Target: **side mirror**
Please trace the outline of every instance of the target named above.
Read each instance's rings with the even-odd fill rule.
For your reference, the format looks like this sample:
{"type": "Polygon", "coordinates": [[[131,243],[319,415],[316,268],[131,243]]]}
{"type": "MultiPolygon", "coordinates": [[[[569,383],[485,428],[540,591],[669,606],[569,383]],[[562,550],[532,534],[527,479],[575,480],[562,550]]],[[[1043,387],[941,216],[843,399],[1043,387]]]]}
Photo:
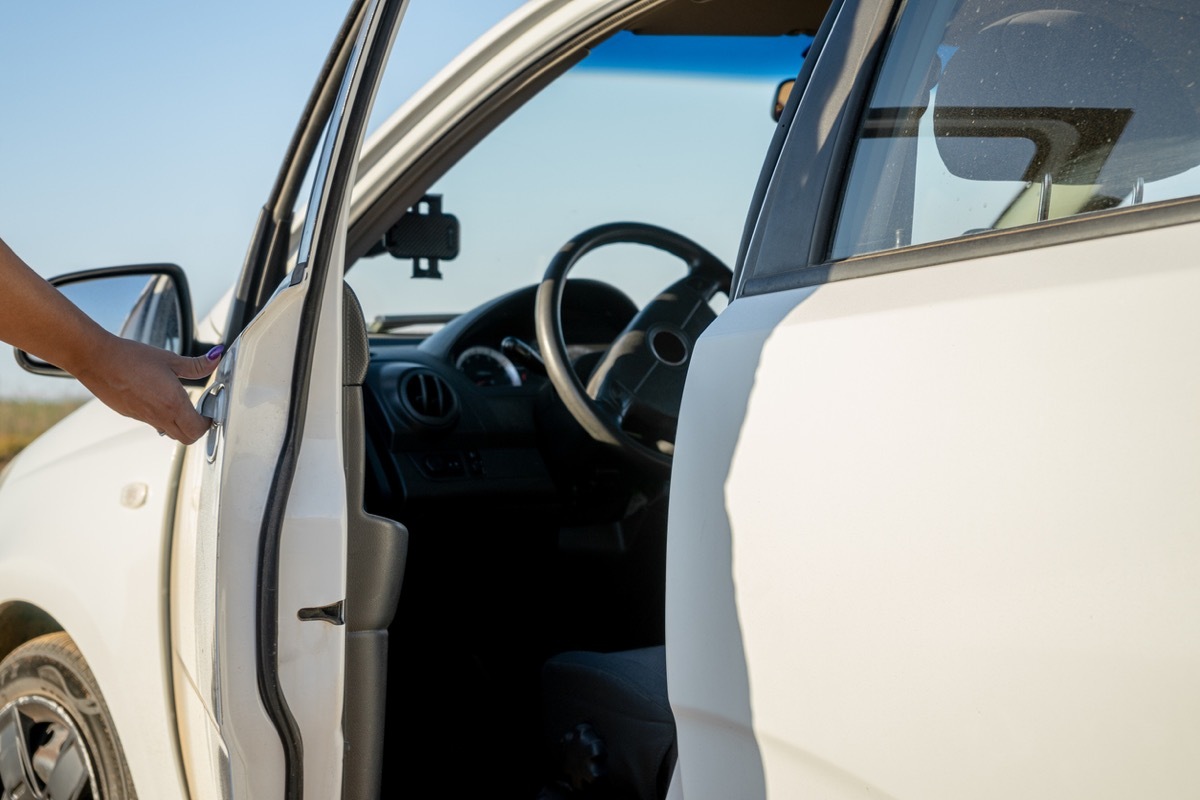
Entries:
{"type": "MultiPolygon", "coordinates": [[[[98,269],[72,273],[54,278],[49,281],[86,314],[111,333],[180,354],[190,354],[193,346],[193,312],[186,278],[182,269],[174,264],[148,264],[98,269]]],[[[69,378],[64,370],[18,348],[15,352],[17,363],[28,372],[69,378]]]]}
{"type": "Polygon", "coordinates": [[[780,120],[783,111],[795,83],[795,79],[786,79],[777,86],[772,113],[773,120],[777,122],[780,120]]]}

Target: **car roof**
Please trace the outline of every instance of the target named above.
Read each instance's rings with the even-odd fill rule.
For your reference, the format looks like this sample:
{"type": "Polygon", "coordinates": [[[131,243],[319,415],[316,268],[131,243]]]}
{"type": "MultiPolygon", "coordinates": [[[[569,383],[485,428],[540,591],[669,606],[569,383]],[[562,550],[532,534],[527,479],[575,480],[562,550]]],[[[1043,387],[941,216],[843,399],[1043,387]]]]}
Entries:
{"type": "Polygon", "coordinates": [[[635,19],[626,29],[642,34],[701,35],[760,35],[814,34],[830,5],[829,0],[692,0],[672,0],[635,19]]]}

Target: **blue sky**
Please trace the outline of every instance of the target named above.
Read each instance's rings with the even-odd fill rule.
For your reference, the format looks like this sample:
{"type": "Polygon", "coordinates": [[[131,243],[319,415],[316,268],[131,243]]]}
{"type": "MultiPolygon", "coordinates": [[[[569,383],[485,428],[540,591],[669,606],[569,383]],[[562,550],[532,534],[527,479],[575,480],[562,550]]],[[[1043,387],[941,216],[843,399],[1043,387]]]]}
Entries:
{"type": "MultiPolygon", "coordinates": [[[[205,311],[231,283],[240,267],[258,208],[265,199],[300,111],[349,2],[338,0],[211,0],[201,3],[125,0],[103,3],[68,0],[55,3],[5,3],[0,11],[5,46],[0,47],[0,234],[36,271],[48,276],[88,267],[172,260],[187,270],[196,306],[205,311]]],[[[24,375],[6,353],[0,355],[0,395],[69,392],[69,382],[24,375]]],[[[460,0],[453,7],[459,18],[494,19],[505,2],[460,0]]],[[[414,3],[415,13],[446,16],[446,3],[414,3]]]]}
{"type": "MultiPolygon", "coordinates": [[[[89,267],[174,260],[187,270],[198,307],[213,303],[240,265],[258,208],[266,196],[297,117],[346,7],[331,0],[296,0],[244,3],[227,0],[183,4],[135,0],[101,3],[75,2],[5,4],[0,14],[5,44],[0,50],[0,96],[5,117],[0,128],[0,234],[34,269],[47,276],[89,267]]],[[[27,376],[14,368],[7,353],[0,356],[0,394],[63,392],[71,385],[65,381],[27,376]]]]}
{"type": "MultiPolygon", "coordinates": [[[[9,3],[0,8],[4,45],[0,50],[0,96],[4,117],[0,130],[0,235],[36,270],[45,276],[109,265],[170,261],[185,268],[198,314],[205,313],[237,276],[259,207],[266,198],[304,102],[347,7],[349,0],[211,0],[201,3],[124,0],[102,3],[67,0],[56,3],[9,3]]],[[[519,0],[412,0],[405,29],[422,31],[394,53],[379,95],[379,107],[390,110],[467,43],[506,14],[519,0]]],[[[80,391],[73,382],[25,375],[6,353],[0,353],[0,395],[55,395],[80,391]]],[[[616,40],[593,66],[612,69],[631,56],[616,40]]],[[[782,43],[781,64],[795,64],[801,41],[782,43]]],[[[725,60],[740,58],[735,42],[725,60]]]]}
{"type": "Polygon", "coordinates": [[[0,92],[7,117],[0,129],[0,234],[39,272],[51,274],[78,268],[136,261],[177,260],[194,276],[196,300],[215,299],[217,286],[206,286],[209,273],[225,282],[242,257],[257,207],[264,199],[293,126],[344,8],[341,3],[309,0],[250,3],[167,4],[143,1],[97,4],[80,2],[8,5],[0,17],[6,36],[0,55],[0,92]]]}

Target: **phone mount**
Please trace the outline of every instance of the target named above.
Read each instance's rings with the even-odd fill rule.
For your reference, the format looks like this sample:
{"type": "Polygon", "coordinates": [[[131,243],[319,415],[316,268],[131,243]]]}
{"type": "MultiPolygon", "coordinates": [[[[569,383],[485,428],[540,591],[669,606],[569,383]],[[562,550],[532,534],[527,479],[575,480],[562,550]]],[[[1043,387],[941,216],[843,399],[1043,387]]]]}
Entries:
{"type": "Polygon", "coordinates": [[[423,197],[406,212],[385,234],[384,238],[368,251],[367,255],[376,255],[385,251],[396,258],[411,258],[413,262],[412,278],[442,279],[438,264],[443,260],[453,260],[459,254],[460,228],[457,217],[442,212],[442,196],[430,194],[423,197]]]}

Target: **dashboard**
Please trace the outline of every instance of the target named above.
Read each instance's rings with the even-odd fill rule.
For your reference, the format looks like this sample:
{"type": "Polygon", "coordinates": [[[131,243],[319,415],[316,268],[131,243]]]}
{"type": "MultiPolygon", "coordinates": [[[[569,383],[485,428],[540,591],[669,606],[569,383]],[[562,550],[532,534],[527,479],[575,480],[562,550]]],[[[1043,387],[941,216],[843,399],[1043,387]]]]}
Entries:
{"type": "MultiPolygon", "coordinates": [[[[397,504],[423,504],[467,497],[487,497],[492,504],[530,506],[550,504],[558,491],[556,455],[583,435],[533,358],[510,358],[525,346],[536,356],[534,317],[536,286],[529,286],[495,299],[457,317],[423,340],[375,333],[369,337],[370,359],[365,388],[369,466],[380,504],[393,514],[397,504]]],[[[622,291],[597,280],[568,281],[562,304],[564,334],[573,362],[584,375],[638,311],[635,305],[622,291]]]]}
{"type": "MultiPolygon", "coordinates": [[[[507,386],[519,386],[529,380],[529,367],[519,367],[501,352],[485,345],[477,345],[468,348],[460,353],[455,362],[456,368],[465,375],[471,382],[480,387],[507,386]]],[[[505,342],[512,340],[507,336],[505,342]]]]}

